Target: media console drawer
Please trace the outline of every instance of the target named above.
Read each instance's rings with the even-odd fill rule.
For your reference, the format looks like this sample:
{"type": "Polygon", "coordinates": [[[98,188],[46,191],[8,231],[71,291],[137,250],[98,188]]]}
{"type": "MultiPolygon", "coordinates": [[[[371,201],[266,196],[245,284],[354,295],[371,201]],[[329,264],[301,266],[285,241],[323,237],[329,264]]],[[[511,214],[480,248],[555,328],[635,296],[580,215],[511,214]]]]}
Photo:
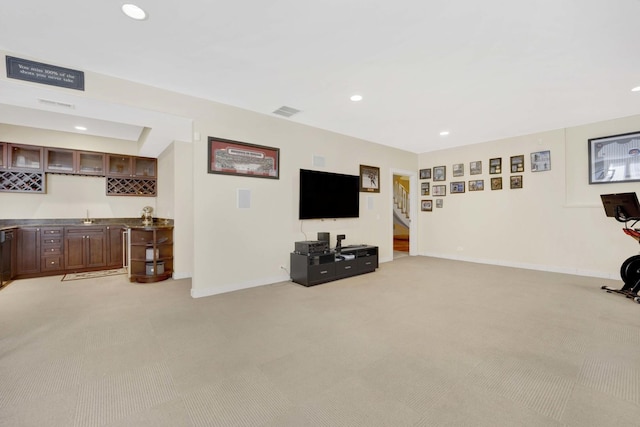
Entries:
{"type": "Polygon", "coordinates": [[[308,282],[313,283],[325,282],[331,280],[333,280],[336,274],[335,264],[322,264],[320,265],[314,265],[309,267],[308,272],[308,282]]]}

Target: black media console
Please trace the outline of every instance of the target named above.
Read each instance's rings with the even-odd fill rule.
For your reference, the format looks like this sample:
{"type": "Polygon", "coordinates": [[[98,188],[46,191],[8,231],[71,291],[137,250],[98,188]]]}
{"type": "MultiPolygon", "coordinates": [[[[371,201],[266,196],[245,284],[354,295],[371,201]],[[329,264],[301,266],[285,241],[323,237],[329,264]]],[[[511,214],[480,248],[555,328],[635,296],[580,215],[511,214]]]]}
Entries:
{"type": "Polygon", "coordinates": [[[342,247],[340,252],[331,251],[324,253],[320,253],[302,254],[294,252],[290,254],[291,274],[291,279],[295,282],[308,287],[332,281],[375,271],[378,266],[378,246],[359,245],[342,247]]]}

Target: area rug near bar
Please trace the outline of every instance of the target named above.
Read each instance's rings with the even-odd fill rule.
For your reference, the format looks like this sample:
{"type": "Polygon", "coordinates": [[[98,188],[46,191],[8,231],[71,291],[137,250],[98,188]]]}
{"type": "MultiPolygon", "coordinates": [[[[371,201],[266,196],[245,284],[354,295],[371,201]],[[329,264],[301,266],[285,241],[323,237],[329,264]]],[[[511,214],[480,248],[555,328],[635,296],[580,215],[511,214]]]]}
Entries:
{"type": "Polygon", "coordinates": [[[121,268],[117,269],[113,269],[96,271],[87,272],[73,273],[65,274],[61,280],[62,281],[67,281],[96,278],[117,275],[126,274],[127,272],[125,268],[121,268]]]}

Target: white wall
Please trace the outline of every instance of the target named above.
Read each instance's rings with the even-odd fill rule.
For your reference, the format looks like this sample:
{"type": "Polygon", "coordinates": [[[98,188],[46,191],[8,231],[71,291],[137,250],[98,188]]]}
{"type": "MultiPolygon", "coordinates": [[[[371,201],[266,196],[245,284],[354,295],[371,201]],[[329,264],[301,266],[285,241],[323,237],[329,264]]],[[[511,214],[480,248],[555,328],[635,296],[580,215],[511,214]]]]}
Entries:
{"type": "Polygon", "coordinates": [[[449,258],[618,279],[620,265],[624,259],[636,253],[638,244],[620,231],[622,224],[606,217],[599,198],[599,194],[638,191],[638,183],[588,185],[588,139],[640,130],[640,115],[605,122],[506,139],[419,155],[420,168],[445,165],[447,169],[447,195],[442,209],[434,208],[432,213],[420,212],[419,225],[420,254],[449,258]],[[509,189],[509,169],[510,156],[525,154],[525,169],[522,189],[509,189]],[[488,174],[489,158],[503,157],[503,190],[495,191],[490,190],[490,178],[496,176],[488,174]],[[530,153],[543,150],[551,150],[551,171],[531,172],[530,153]],[[463,179],[467,184],[467,192],[463,194],[450,194],[449,182],[463,179]],[[485,179],[485,191],[468,192],[468,181],[472,179],[485,179]],[[469,175],[469,161],[483,161],[483,175],[469,175]],[[465,176],[458,179],[451,176],[453,163],[465,163],[465,176]]]}

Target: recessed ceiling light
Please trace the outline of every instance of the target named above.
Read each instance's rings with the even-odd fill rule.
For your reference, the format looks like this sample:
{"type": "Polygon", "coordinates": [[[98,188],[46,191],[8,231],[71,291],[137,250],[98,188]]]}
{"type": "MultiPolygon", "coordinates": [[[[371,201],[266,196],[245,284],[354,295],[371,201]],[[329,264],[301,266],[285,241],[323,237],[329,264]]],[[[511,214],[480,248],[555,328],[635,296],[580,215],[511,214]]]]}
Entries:
{"type": "Polygon", "coordinates": [[[361,95],[355,94],[357,95],[352,95],[350,98],[351,101],[357,102],[362,100],[363,98],[363,96],[361,95]]]}
{"type": "Polygon", "coordinates": [[[449,135],[450,132],[448,131],[441,131],[440,134],[440,136],[445,136],[449,135]]]}
{"type": "Polygon", "coordinates": [[[87,129],[86,127],[82,126],[74,126],[75,129],[81,131],[86,131],[87,129]]]}
{"type": "Polygon", "coordinates": [[[640,92],[640,86],[639,86],[632,88],[631,91],[636,92],[640,92]]]}
{"type": "Polygon", "coordinates": [[[147,15],[145,11],[136,5],[132,4],[125,4],[123,5],[122,6],[122,11],[129,17],[135,20],[142,20],[146,19],[147,15]]]}

